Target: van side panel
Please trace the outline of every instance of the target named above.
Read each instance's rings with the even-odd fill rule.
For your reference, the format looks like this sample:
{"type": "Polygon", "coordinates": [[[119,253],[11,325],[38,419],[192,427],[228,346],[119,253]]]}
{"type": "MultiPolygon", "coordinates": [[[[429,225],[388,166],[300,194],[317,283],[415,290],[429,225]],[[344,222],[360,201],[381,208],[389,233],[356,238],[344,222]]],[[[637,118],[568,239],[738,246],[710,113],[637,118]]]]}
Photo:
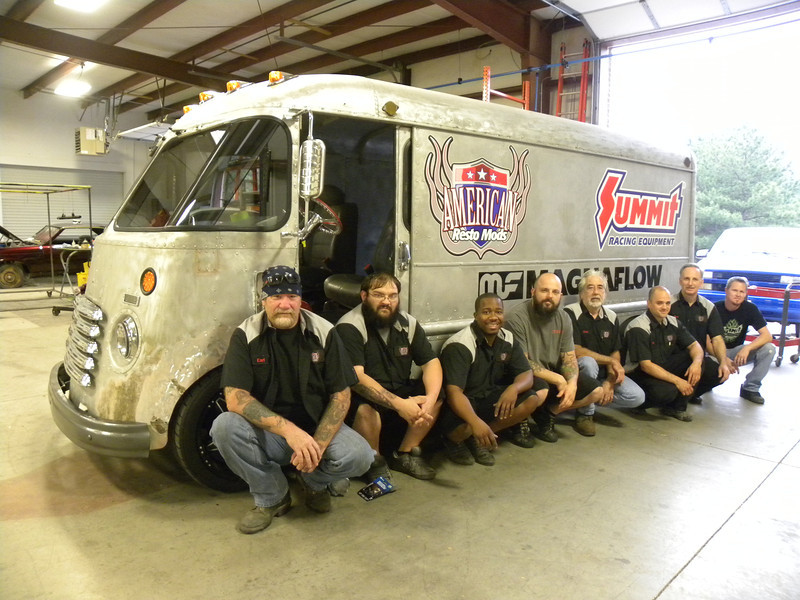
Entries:
{"type": "Polygon", "coordinates": [[[606,272],[609,280],[609,303],[643,300],[648,289],[656,284],[675,285],[680,266],[690,259],[693,242],[693,216],[694,173],[682,164],[651,164],[646,155],[620,147],[618,156],[611,157],[594,152],[591,146],[569,149],[549,146],[550,138],[527,130],[523,139],[505,139],[419,127],[413,133],[413,171],[419,175],[413,177],[411,242],[413,259],[411,269],[412,311],[422,322],[439,322],[463,317],[472,313],[472,302],[479,293],[494,292],[513,302],[529,297],[534,278],[543,271],[556,272],[563,281],[566,295],[576,295],[578,279],[586,269],[597,268],[606,272]]]}

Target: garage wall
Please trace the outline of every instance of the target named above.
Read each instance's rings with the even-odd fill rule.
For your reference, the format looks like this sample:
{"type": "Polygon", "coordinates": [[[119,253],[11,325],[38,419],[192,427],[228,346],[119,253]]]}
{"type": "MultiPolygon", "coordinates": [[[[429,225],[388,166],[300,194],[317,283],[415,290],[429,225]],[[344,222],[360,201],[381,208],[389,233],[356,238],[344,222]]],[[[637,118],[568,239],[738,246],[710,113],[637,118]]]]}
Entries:
{"type": "MultiPolygon", "coordinates": [[[[92,185],[93,220],[105,225],[117,209],[123,197],[147,162],[149,143],[126,140],[112,141],[108,155],[88,156],[75,154],[74,129],[81,127],[104,127],[105,107],[101,105],[82,110],[79,100],[41,93],[25,100],[18,91],[4,89],[0,94],[0,182],[13,182],[92,185]]],[[[27,235],[38,230],[46,219],[46,208],[42,209],[32,199],[28,208],[10,193],[0,193],[0,223],[18,235],[27,235]],[[29,207],[30,215],[25,215],[29,207]]],[[[70,206],[74,204],[76,214],[88,213],[84,201],[66,198],[66,193],[60,203],[66,204],[66,213],[71,214],[70,206]]],[[[140,119],[123,116],[119,119],[117,130],[124,130],[141,124],[140,119]]],[[[62,213],[60,204],[58,208],[51,211],[56,217],[62,213]]]]}

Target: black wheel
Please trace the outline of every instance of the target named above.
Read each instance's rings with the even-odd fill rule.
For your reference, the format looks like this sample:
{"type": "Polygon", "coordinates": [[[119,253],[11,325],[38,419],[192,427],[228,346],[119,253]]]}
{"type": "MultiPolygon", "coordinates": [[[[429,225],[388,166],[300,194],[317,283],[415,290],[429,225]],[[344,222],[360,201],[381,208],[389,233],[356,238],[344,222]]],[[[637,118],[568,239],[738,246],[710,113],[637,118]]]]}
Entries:
{"type": "Polygon", "coordinates": [[[25,279],[25,273],[23,269],[19,264],[13,263],[0,265],[0,288],[7,288],[5,289],[21,287],[25,279]]]}
{"type": "Polygon", "coordinates": [[[794,364],[798,363],[798,360],[800,360],[800,355],[796,354],[790,357],[790,361],[794,364]]]}
{"type": "Polygon", "coordinates": [[[179,403],[171,423],[171,442],[177,462],[194,480],[210,488],[225,492],[237,492],[247,489],[246,483],[229,469],[213,443],[210,434],[211,425],[216,417],[227,410],[220,386],[221,368],[207,374],[192,386],[179,403]]]}
{"type": "Polygon", "coordinates": [[[54,307],[53,306],[52,311],[53,316],[58,316],[60,313],[60,309],[56,307],[54,307]]]}
{"type": "Polygon", "coordinates": [[[782,357],[779,357],[775,359],[775,365],[776,367],[780,367],[782,362],[782,357]]]}

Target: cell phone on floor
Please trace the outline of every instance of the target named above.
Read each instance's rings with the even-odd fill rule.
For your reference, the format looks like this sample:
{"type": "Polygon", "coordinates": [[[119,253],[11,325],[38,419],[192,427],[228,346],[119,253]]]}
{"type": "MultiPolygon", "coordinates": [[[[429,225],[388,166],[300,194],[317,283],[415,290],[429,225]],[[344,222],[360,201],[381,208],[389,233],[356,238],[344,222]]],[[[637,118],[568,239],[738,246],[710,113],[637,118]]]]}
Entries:
{"type": "Polygon", "coordinates": [[[394,486],[387,480],[383,477],[379,477],[374,481],[358,491],[358,495],[366,501],[370,501],[381,496],[395,491],[394,486]]]}

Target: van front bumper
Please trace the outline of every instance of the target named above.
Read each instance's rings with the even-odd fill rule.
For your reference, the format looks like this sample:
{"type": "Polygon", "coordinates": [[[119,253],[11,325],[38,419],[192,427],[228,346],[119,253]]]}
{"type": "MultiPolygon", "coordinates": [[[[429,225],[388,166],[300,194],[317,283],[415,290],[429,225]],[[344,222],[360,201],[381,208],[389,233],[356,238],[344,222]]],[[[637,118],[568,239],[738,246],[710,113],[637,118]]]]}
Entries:
{"type": "Polygon", "coordinates": [[[150,432],[147,424],[104,420],[98,419],[81,410],[70,401],[66,392],[69,386],[69,378],[63,370],[63,363],[57,363],[51,371],[48,388],[48,394],[52,417],[59,428],[72,442],[83,449],[103,455],[128,458],[146,458],[150,452],[150,432]]]}

